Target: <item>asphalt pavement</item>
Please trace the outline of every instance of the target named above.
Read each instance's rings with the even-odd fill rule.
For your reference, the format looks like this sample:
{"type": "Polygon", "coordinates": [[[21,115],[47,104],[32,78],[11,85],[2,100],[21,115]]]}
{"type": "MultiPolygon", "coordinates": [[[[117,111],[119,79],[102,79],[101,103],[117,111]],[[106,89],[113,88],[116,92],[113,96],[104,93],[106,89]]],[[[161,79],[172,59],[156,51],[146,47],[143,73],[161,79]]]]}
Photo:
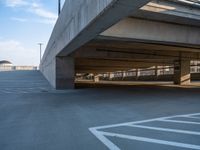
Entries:
{"type": "Polygon", "coordinates": [[[0,149],[3,150],[105,150],[109,149],[114,150],[178,150],[195,149],[200,150],[200,88],[186,88],[154,85],[142,86],[133,85],[125,86],[112,86],[85,88],[80,88],[73,90],[57,91],[52,88],[40,73],[39,71],[18,71],[14,72],[0,72],[0,149]]]}

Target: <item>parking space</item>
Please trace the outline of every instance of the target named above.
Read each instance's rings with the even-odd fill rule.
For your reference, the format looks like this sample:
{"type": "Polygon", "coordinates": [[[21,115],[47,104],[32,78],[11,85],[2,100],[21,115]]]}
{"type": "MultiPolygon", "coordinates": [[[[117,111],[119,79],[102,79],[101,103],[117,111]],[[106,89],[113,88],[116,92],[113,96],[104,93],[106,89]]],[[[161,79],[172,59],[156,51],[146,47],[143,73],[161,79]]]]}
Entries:
{"type": "Polygon", "coordinates": [[[104,88],[92,86],[94,88],[80,88],[75,90],[59,91],[55,91],[48,83],[39,72],[27,71],[20,72],[8,72],[0,73],[0,149],[3,150],[80,150],[105,150],[110,149],[133,150],[178,150],[199,149],[200,129],[199,121],[200,113],[200,88],[186,88],[168,87],[156,85],[138,85],[124,85],[118,86],[114,85],[104,86],[104,88]]]}
{"type": "MultiPolygon", "coordinates": [[[[149,148],[152,147],[152,148],[157,144],[161,150],[163,145],[169,149],[181,149],[179,150],[185,149],[200,150],[200,116],[199,118],[200,113],[196,113],[194,114],[189,114],[158,118],[146,120],[131,122],[102,126],[90,128],[89,129],[97,138],[111,150],[119,150],[125,145],[127,145],[126,142],[131,143],[131,140],[134,144],[137,141],[139,142],[140,148],[145,150],[147,147],[147,142],[149,148]],[[121,142],[117,141],[122,138],[121,142]],[[141,141],[143,146],[142,148],[141,141]]],[[[132,146],[129,146],[129,150],[133,148],[132,146]]],[[[133,145],[138,148],[137,144],[133,145]]]]}

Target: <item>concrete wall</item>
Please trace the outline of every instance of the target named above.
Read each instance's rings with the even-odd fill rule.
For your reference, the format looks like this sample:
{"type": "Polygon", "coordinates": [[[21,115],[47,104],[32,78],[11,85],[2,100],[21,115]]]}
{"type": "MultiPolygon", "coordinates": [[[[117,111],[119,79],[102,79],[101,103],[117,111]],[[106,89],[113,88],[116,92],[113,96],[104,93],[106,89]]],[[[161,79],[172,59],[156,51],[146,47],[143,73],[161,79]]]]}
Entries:
{"type": "Polygon", "coordinates": [[[56,58],[57,54],[65,48],[67,44],[69,44],[87,25],[89,23],[105,9],[112,1],[113,0],[98,0],[96,1],[92,0],[88,1],[82,0],[66,0],[61,13],[54,28],[49,41],[41,62],[40,66],[40,70],[49,81],[54,88],[56,84],[56,58]]]}
{"type": "Polygon", "coordinates": [[[62,11],[55,26],[48,44],[43,57],[42,61],[40,65],[40,70],[53,86],[54,85],[56,76],[55,75],[55,71],[52,70],[55,69],[55,56],[65,56],[69,54],[84,44],[92,39],[99,34],[104,31],[111,26],[116,23],[121,19],[129,15],[147,3],[149,0],[101,0],[66,0],[62,11]]]}

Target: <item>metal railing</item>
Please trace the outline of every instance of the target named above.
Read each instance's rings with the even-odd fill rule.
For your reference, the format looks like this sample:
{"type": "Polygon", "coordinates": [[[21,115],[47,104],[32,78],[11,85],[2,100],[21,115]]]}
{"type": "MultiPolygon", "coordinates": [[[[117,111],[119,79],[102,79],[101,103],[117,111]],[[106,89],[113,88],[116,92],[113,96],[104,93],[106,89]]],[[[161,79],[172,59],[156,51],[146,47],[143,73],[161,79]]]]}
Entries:
{"type": "Polygon", "coordinates": [[[200,8],[200,0],[169,0],[180,4],[182,4],[188,6],[199,8],[200,8]]]}
{"type": "MultiPolygon", "coordinates": [[[[134,69],[127,71],[121,71],[113,72],[113,77],[126,77],[143,76],[153,76],[158,75],[156,76],[163,75],[170,75],[174,74],[174,66],[156,66],[158,67],[144,68],[138,69],[134,69]]],[[[193,73],[200,73],[200,62],[198,61],[192,61],[191,64],[190,72],[193,73]]],[[[101,74],[105,77],[107,77],[111,74],[109,73],[108,73],[101,74]]]]}

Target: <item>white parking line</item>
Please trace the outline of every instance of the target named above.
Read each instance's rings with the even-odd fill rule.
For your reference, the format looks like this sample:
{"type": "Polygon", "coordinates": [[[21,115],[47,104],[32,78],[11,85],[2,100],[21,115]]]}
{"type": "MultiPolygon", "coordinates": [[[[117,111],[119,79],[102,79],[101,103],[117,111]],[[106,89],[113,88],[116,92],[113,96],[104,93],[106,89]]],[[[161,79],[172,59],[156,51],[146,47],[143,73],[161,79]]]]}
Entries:
{"type": "Polygon", "coordinates": [[[176,117],[192,117],[198,115],[200,115],[200,113],[196,113],[194,114],[178,115],[166,117],[157,118],[139,121],[129,122],[117,124],[107,125],[89,128],[90,131],[103,143],[111,150],[119,150],[121,149],[117,146],[106,137],[106,136],[110,136],[115,137],[126,139],[139,141],[157,144],[173,146],[182,148],[186,148],[196,150],[200,150],[200,143],[199,145],[187,144],[189,143],[176,142],[169,140],[163,140],[150,138],[146,137],[130,135],[121,134],[117,133],[113,133],[108,131],[102,131],[105,129],[120,127],[124,127],[128,126],[137,128],[141,128],[145,129],[163,131],[167,133],[168,132],[173,132],[183,134],[198,135],[199,137],[200,133],[200,132],[184,130],[174,129],[169,128],[153,127],[141,125],[141,124],[150,122],[154,122],[155,123],[157,121],[169,122],[178,123],[188,125],[188,124],[195,125],[200,125],[200,122],[188,121],[175,120],[176,117]]]}
{"type": "Polygon", "coordinates": [[[162,119],[158,121],[169,122],[177,123],[188,124],[193,124],[200,125],[200,122],[187,121],[175,120],[165,119],[167,120],[162,119]]]}
{"type": "MultiPolygon", "coordinates": [[[[150,143],[154,143],[159,144],[172,146],[177,147],[183,148],[187,148],[195,150],[200,150],[200,146],[198,145],[188,144],[176,142],[169,141],[156,139],[149,138],[136,136],[128,135],[114,133],[106,132],[102,132],[104,131],[100,132],[105,136],[119,137],[120,138],[132,140],[141,141],[150,143]]],[[[117,150],[112,148],[114,147],[110,147],[111,150],[117,150]]]]}
{"type": "Polygon", "coordinates": [[[183,117],[198,117],[199,118],[200,117],[200,113],[195,113],[197,114],[191,114],[183,115],[183,117]]]}
{"type": "Polygon", "coordinates": [[[96,127],[93,128],[97,129],[103,129],[116,127],[129,125],[132,124],[139,124],[148,122],[157,121],[164,119],[168,119],[176,117],[180,117],[180,115],[175,115],[177,116],[167,117],[163,117],[151,119],[144,120],[138,121],[129,122],[116,124],[107,125],[96,127]]]}
{"type": "Polygon", "coordinates": [[[191,118],[196,119],[200,119],[200,117],[190,116],[185,117],[187,118],[191,118]]]}
{"type": "Polygon", "coordinates": [[[96,129],[92,128],[88,129],[103,143],[105,144],[103,145],[105,145],[111,150],[120,150],[120,148],[118,147],[104,136],[101,131],[97,131],[96,129]]]}
{"type": "Polygon", "coordinates": [[[127,126],[133,127],[147,129],[161,131],[172,132],[186,134],[196,135],[200,135],[200,132],[197,132],[185,130],[174,129],[166,128],[154,127],[139,125],[129,125],[127,126]]]}

